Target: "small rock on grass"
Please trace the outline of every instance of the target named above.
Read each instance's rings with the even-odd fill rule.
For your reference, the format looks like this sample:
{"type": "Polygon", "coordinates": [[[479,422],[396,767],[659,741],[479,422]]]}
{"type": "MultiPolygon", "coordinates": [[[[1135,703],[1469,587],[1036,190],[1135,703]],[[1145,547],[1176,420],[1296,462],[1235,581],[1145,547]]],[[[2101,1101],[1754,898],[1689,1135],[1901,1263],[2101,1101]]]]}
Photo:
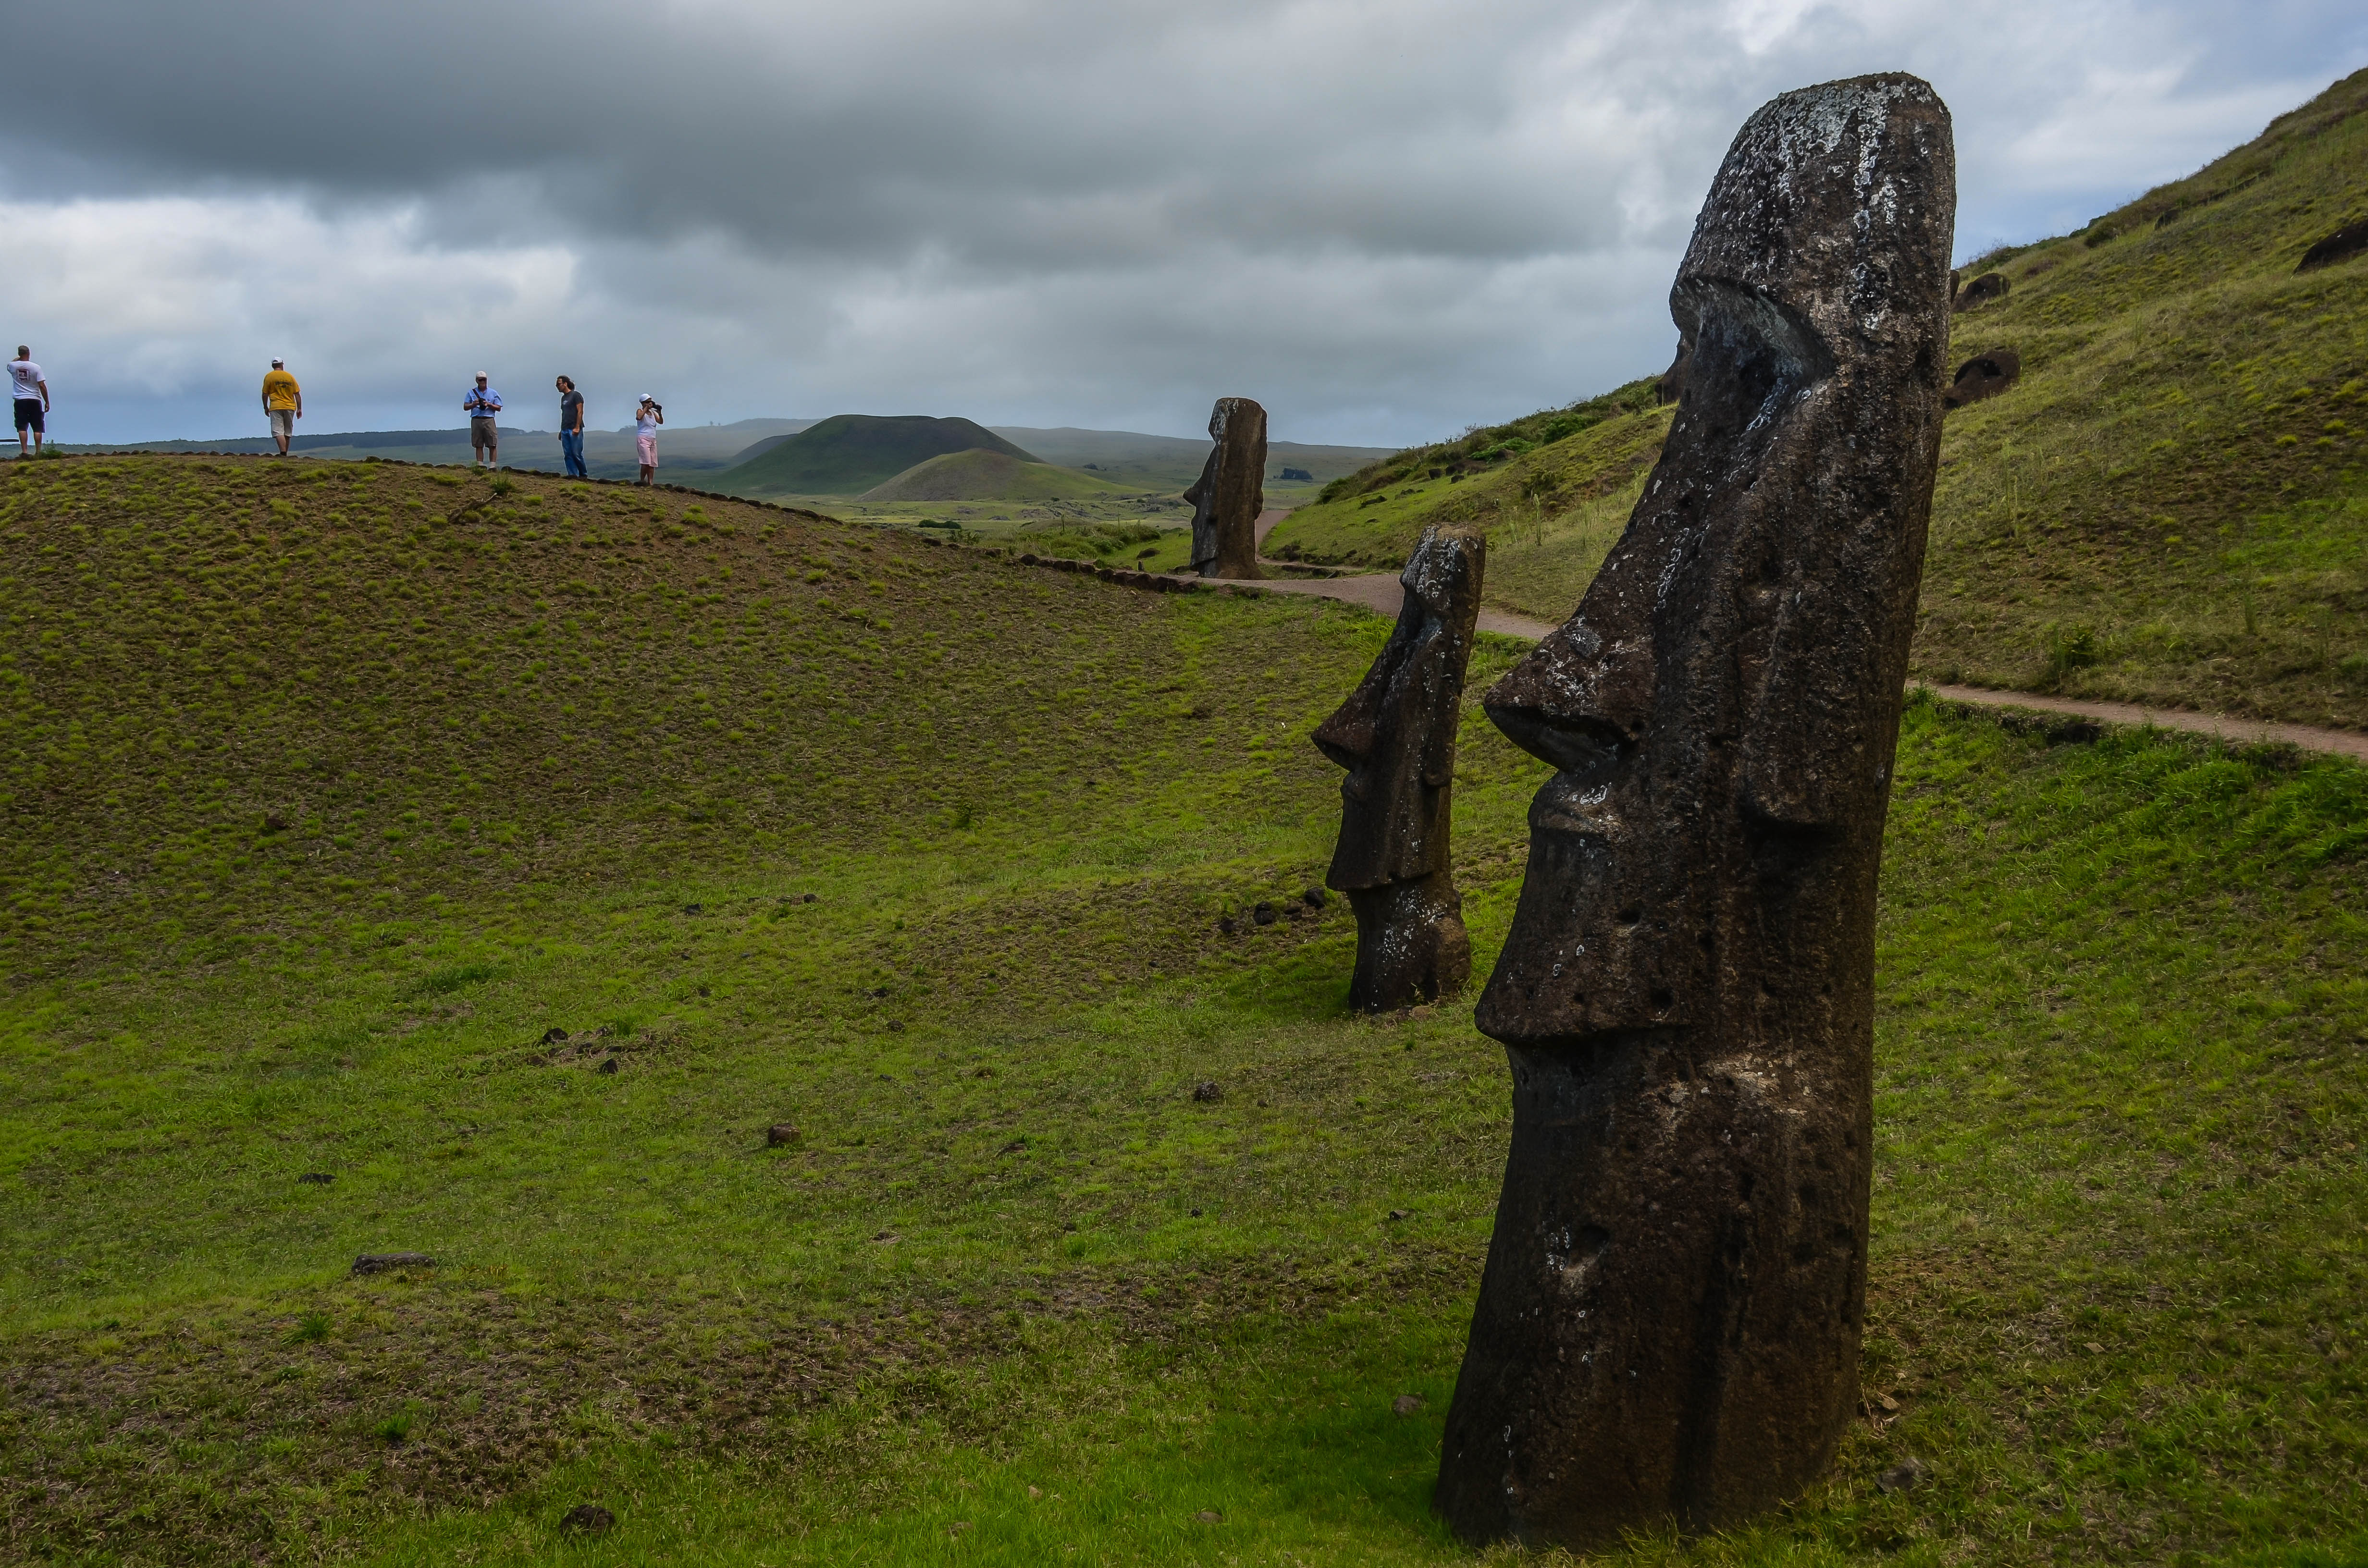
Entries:
{"type": "Polygon", "coordinates": [[[795,1143],[800,1136],[799,1129],[793,1124],[785,1122],[773,1124],[767,1129],[766,1142],[768,1147],[778,1147],[795,1143]]]}
{"type": "Polygon", "coordinates": [[[299,1184],[311,1185],[328,1185],[334,1182],[334,1176],[328,1173],[313,1172],[301,1174],[298,1178],[299,1184]]]}
{"type": "Polygon", "coordinates": [[[1879,1490],[1886,1494],[1905,1492],[1921,1483],[1927,1476],[1926,1468],[1917,1460],[1909,1458],[1880,1473],[1875,1480],[1879,1490]]]}
{"type": "Polygon", "coordinates": [[[601,1506],[587,1503],[578,1505],[563,1516],[560,1521],[560,1529],[570,1533],[587,1535],[604,1534],[615,1526],[615,1517],[611,1511],[601,1506]]]}
{"type": "Polygon", "coordinates": [[[603,1059],[595,1069],[598,1074],[613,1075],[619,1072],[619,1059],[612,1055],[603,1059]]]}
{"type": "Polygon", "coordinates": [[[364,1276],[414,1267],[433,1267],[438,1261],[432,1256],[416,1252],[359,1255],[350,1268],[351,1275],[364,1276]]]}
{"type": "Polygon", "coordinates": [[[1427,1400],[1417,1394],[1408,1393],[1399,1395],[1393,1401],[1391,1408],[1395,1415],[1401,1417],[1410,1416],[1423,1410],[1427,1404],[1427,1400]]]}
{"type": "Polygon", "coordinates": [[[1203,1509],[1194,1515],[1195,1521],[1208,1524],[1222,1523],[1224,1517],[1221,1511],[1210,1509],[1203,1509]]]}
{"type": "Polygon", "coordinates": [[[1223,1091],[1220,1085],[1212,1081],[1205,1081],[1195,1085],[1191,1093],[1192,1100],[1201,1103],[1213,1103],[1223,1100],[1223,1091]]]}
{"type": "Polygon", "coordinates": [[[1259,902],[1253,910],[1253,918],[1256,924],[1261,926],[1271,926],[1279,916],[1276,907],[1269,902],[1259,902]]]}
{"type": "Polygon", "coordinates": [[[1327,903],[1327,893],[1323,888],[1312,886],[1304,891],[1302,897],[1303,901],[1309,908],[1321,910],[1327,903]]]}
{"type": "Polygon", "coordinates": [[[540,1043],[547,1045],[567,1042],[571,1038],[568,1030],[561,1027],[553,1026],[546,1030],[541,1038],[540,1043]]]}

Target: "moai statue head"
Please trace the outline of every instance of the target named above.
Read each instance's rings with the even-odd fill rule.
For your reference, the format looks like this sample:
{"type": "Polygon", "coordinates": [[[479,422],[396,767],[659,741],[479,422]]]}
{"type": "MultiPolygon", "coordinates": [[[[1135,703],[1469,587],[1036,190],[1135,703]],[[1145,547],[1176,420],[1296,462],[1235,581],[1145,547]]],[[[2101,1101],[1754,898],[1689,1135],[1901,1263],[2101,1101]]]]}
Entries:
{"type": "Polygon", "coordinates": [[[1191,568],[1201,576],[1242,580],[1257,579],[1256,522],[1263,507],[1263,472],[1267,459],[1266,413],[1258,403],[1247,398],[1229,397],[1216,400],[1208,428],[1215,444],[1198,480],[1182,497],[1193,505],[1191,568]]]}
{"type": "Polygon", "coordinates": [[[1475,529],[1428,529],[1402,574],[1404,605],[1388,642],[1357,689],[1314,733],[1315,745],[1349,774],[1342,787],[1342,823],[1326,885],[1348,893],[1360,923],[1360,948],[1350,1005],[1367,1012],[1405,1006],[1460,989],[1469,973],[1469,949],[1451,874],[1451,802],[1462,694],[1477,619],[1485,562],[1485,539],[1475,529]]]}
{"type": "Polygon", "coordinates": [[[1750,117],[1719,170],[1672,291],[1672,315],[1691,347],[1675,422],[1632,520],[1573,617],[1486,696],[1486,710],[1513,740],[1557,769],[1532,803],[1530,860],[1516,915],[1475,1017],[1512,1060],[1515,1129],[1491,1251],[1447,1433],[1437,1502],[1462,1534],[1587,1547],[1662,1522],[1713,1528],[1793,1496],[1827,1466],[1855,1407],[1870,1184],[1873,926],[1876,871],[1939,444],[1955,190],[1949,114],[1924,82],[1884,74],[1785,94],[1750,117]]]}

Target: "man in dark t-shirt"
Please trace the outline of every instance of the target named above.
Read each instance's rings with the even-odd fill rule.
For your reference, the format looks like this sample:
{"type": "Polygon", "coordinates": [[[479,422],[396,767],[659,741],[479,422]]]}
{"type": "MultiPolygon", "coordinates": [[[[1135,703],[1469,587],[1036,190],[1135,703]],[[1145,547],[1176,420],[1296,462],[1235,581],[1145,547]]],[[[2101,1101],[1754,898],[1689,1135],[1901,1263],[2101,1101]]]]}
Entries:
{"type": "Polygon", "coordinates": [[[584,399],[569,377],[561,374],[556,380],[556,386],[561,394],[559,432],[565,472],[570,478],[589,478],[583,453],[585,429],[584,399]]]}

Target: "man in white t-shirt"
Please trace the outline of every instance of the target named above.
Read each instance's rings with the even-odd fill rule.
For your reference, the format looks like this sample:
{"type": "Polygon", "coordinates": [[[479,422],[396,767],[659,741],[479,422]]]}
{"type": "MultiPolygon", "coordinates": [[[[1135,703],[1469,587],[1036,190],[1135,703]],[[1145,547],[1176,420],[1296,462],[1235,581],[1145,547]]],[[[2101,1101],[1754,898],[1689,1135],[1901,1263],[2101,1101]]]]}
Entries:
{"type": "Polygon", "coordinates": [[[18,345],[16,358],[8,364],[14,409],[15,427],[20,442],[20,456],[39,454],[45,434],[45,418],[50,403],[50,393],[40,366],[29,359],[29,346],[18,345]]]}

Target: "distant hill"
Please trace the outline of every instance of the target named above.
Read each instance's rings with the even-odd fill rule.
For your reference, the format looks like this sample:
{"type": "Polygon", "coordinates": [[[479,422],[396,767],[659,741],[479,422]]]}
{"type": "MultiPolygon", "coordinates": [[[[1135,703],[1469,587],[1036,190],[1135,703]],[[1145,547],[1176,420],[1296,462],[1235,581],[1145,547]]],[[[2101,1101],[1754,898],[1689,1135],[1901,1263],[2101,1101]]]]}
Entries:
{"type": "Polygon", "coordinates": [[[1138,494],[1138,490],[1095,474],[1042,462],[1024,461],[1001,451],[973,449],[932,457],[860,494],[865,502],[917,501],[1024,501],[1087,499],[1138,494]]]}
{"type": "MultiPolygon", "coordinates": [[[[996,426],[994,433],[1028,449],[1046,462],[1095,472],[1122,483],[1161,490],[1181,490],[1197,479],[1212,443],[1205,437],[1182,437],[1070,427],[1045,428],[996,426]]],[[[1391,456],[1395,449],[1319,445],[1271,440],[1266,474],[1268,488],[1287,500],[1391,456]],[[1281,476],[1286,468],[1310,474],[1309,482],[1290,481],[1281,476]]]]}
{"type": "MultiPolygon", "coordinates": [[[[2065,236],[1991,252],[1959,269],[1965,283],[1994,277],[1953,318],[1952,372],[2011,349],[2021,378],[1946,416],[1913,670],[1924,678],[2368,728],[2368,253],[2322,244],[2368,220],[2368,70],[2275,120],[2254,141],[2065,236]]],[[[1330,485],[1268,538],[1269,555],[1395,569],[1429,522],[1471,518],[1490,530],[1487,596],[1497,604],[1557,621],[1570,613],[1625,523],[1674,414],[1643,379],[1602,396],[1403,453],[1330,485]]]]}
{"type": "Polygon", "coordinates": [[[860,494],[939,455],[974,449],[995,451],[1027,464],[1041,461],[1035,455],[966,418],[840,415],[780,440],[717,474],[709,484],[723,493],[752,496],[860,494]]]}
{"type": "MultiPolygon", "coordinates": [[[[472,455],[466,427],[299,434],[290,448],[307,458],[356,461],[367,456],[427,463],[467,463],[472,455]]],[[[757,418],[724,425],[668,426],[659,437],[662,472],[705,475],[730,466],[755,441],[779,437],[808,428],[814,420],[757,418]]],[[[500,426],[500,457],[505,467],[555,472],[564,471],[555,431],[526,429],[500,426]]],[[[637,471],[633,428],[629,425],[618,429],[592,428],[586,433],[586,465],[597,478],[632,477],[637,471]]],[[[70,446],[63,449],[79,452],[194,452],[263,453],[273,449],[268,437],[70,446]]]]}

